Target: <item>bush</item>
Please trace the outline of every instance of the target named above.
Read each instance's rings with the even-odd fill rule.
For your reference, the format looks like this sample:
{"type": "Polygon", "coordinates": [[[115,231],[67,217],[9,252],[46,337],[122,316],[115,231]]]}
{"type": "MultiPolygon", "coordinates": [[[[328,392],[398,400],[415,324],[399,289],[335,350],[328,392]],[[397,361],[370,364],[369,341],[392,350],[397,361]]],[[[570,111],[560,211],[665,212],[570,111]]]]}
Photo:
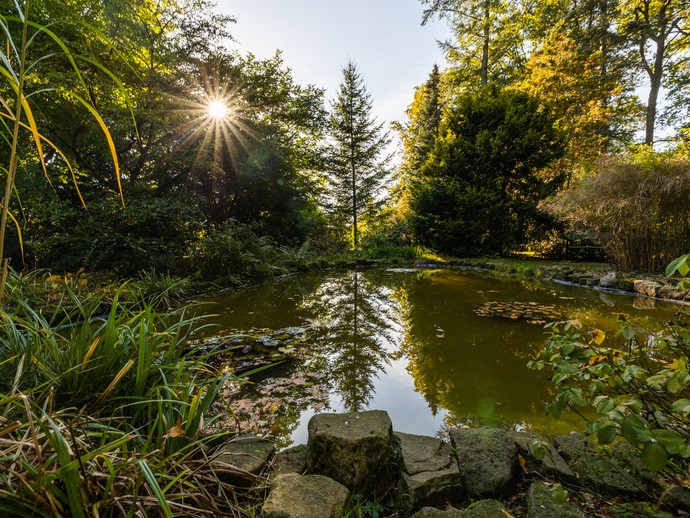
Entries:
{"type": "Polygon", "coordinates": [[[690,161],[670,154],[656,153],[644,149],[636,154],[606,157],[600,161],[594,173],[589,175],[545,204],[544,208],[564,221],[571,231],[595,234],[597,240],[604,248],[608,256],[620,269],[659,272],[675,257],[690,249],[690,161]]]}
{"type": "Polygon", "coordinates": [[[281,252],[271,237],[257,235],[250,226],[230,221],[206,232],[194,243],[189,258],[191,270],[205,279],[212,280],[226,284],[240,284],[246,282],[263,280],[271,277],[275,272],[274,264],[278,262],[281,252]]]}
{"type": "Polygon", "coordinates": [[[473,94],[463,96],[446,112],[435,145],[418,178],[411,184],[410,223],[417,243],[454,255],[467,256],[508,252],[529,241],[533,232],[539,232],[545,221],[536,208],[539,201],[552,194],[563,184],[564,176],[546,169],[564,150],[562,139],[554,127],[554,117],[537,99],[524,93],[487,87],[473,94]]]}

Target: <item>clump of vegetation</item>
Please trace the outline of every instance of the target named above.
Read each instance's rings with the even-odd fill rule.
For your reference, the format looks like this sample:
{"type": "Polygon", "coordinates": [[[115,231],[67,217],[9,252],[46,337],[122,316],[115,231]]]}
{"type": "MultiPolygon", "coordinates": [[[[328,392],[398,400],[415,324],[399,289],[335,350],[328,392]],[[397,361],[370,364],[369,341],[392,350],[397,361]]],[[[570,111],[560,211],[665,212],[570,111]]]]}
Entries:
{"type": "Polygon", "coordinates": [[[690,248],[690,161],[670,154],[650,152],[646,147],[637,153],[601,159],[594,171],[544,205],[547,210],[564,221],[572,231],[592,233],[604,248],[607,255],[620,269],[660,272],[671,260],[690,248]]]}
{"type": "MultiPolygon", "coordinates": [[[[677,475],[686,479],[690,470],[690,353],[690,312],[680,311],[676,319],[663,324],[659,330],[651,330],[636,326],[623,315],[619,317],[619,329],[615,337],[607,337],[603,331],[595,329],[586,333],[578,321],[570,321],[547,324],[550,334],[548,341],[535,360],[529,362],[529,368],[540,370],[548,367],[553,373],[553,381],[558,391],[546,410],[558,418],[565,409],[576,411],[580,408],[591,407],[599,417],[588,420],[586,432],[595,436],[600,445],[610,445],[619,436],[637,449],[645,466],[653,471],[661,471],[670,476],[677,475]]],[[[677,270],[684,276],[690,271],[682,257],[669,266],[670,274],[677,270]]]]}
{"type": "Polygon", "coordinates": [[[118,303],[119,293],[115,296],[106,315],[100,315],[101,301],[81,299],[68,287],[70,311],[54,311],[65,316],[56,323],[24,303],[19,311],[0,313],[0,426],[3,472],[0,482],[0,511],[17,516],[54,515],[69,512],[74,516],[101,515],[124,516],[135,510],[143,515],[205,515],[209,512],[237,515],[236,490],[225,478],[231,467],[215,462],[211,442],[219,437],[203,437],[206,414],[228,377],[219,375],[200,358],[190,359],[184,353],[186,339],[201,326],[199,320],[180,310],[176,318],[156,312],[151,305],[133,311],[118,303]]]}

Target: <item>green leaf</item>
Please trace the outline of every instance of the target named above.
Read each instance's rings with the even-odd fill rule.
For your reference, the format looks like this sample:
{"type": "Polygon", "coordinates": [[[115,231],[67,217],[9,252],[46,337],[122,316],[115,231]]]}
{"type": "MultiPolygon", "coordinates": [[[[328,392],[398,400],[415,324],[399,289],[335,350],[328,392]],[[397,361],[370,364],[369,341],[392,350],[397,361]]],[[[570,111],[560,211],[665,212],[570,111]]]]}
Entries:
{"type": "Polygon", "coordinates": [[[551,498],[552,502],[556,505],[561,505],[566,503],[568,499],[568,491],[559,484],[556,484],[553,488],[551,492],[551,498]]]}
{"type": "Polygon", "coordinates": [[[667,267],[665,272],[666,276],[672,276],[676,271],[685,277],[690,270],[690,266],[687,265],[689,256],[690,258],[690,253],[677,258],[670,263],[667,267]]]}
{"type": "Polygon", "coordinates": [[[686,414],[690,413],[690,400],[686,399],[679,399],[673,403],[671,408],[673,412],[683,413],[686,414]]]}
{"type": "Polygon", "coordinates": [[[626,340],[630,340],[635,337],[636,332],[634,327],[626,325],[625,325],[621,327],[621,333],[626,340]]]}
{"type": "Polygon", "coordinates": [[[598,442],[603,445],[611,444],[614,440],[617,434],[617,429],[615,425],[611,424],[607,424],[598,429],[597,436],[598,442]]]}
{"type": "Polygon", "coordinates": [[[649,470],[654,472],[659,471],[665,467],[668,457],[666,450],[663,446],[656,442],[648,442],[642,450],[641,457],[644,464],[649,470]]]}

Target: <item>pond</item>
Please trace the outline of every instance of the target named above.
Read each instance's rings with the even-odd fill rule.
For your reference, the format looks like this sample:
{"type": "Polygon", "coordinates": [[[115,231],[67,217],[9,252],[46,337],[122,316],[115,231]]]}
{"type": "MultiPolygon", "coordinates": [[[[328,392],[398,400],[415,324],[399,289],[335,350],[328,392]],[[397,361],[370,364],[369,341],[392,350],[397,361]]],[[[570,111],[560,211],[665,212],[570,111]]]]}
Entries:
{"type": "Polygon", "coordinates": [[[247,330],[251,333],[271,333],[280,340],[291,337],[290,346],[278,348],[292,357],[253,376],[238,392],[227,391],[222,411],[224,427],[271,436],[281,448],[307,442],[307,421],[316,412],[386,409],[397,431],[434,436],[451,426],[498,425],[511,429],[535,431],[550,436],[583,429],[583,421],[575,415],[563,415],[560,420],[545,415],[544,408],[552,395],[552,386],[545,372],[529,371],[525,365],[546,340],[545,321],[579,319],[585,327],[599,328],[613,334],[618,313],[643,321],[667,320],[679,306],[622,294],[506,277],[468,270],[403,270],[389,269],[322,272],[283,278],[272,283],[215,296],[200,307],[212,315],[209,320],[226,330],[247,330]]]}

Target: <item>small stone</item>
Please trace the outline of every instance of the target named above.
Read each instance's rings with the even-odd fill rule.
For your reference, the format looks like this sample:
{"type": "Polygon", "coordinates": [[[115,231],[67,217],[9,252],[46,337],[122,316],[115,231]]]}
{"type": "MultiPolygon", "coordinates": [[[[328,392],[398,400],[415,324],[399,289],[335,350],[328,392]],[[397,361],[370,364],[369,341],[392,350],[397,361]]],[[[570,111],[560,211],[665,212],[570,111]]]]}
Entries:
{"type": "Polygon", "coordinates": [[[486,500],[481,500],[469,506],[463,513],[463,518],[503,518],[511,516],[499,501],[491,499],[484,499],[486,500]]]}
{"type": "MultiPolygon", "coordinates": [[[[580,512],[576,505],[571,502],[559,502],[555,497],[553,489],[542,482],[535,482],[529,487],[526,498],[527,506],[527,518],[584,518],[584,514],[580,512]]],[[[562,492],[566,490],[561,488],[562,492]]]]}
{"type": "Polygon", "coordinates": [[[252,485],[267,466],[275,452],[275,446],[271,441],[254,437],[240,437],[227,442],[221,447],[221,451],[214,460],[214,464],[222,464],[224,469],[218,471],[224,474],[227,482],[240,486],[247,486],[252,485]]]}
{"type": "Polygon", "coordinates": [[[524,458],[528,475],[542,476],[548,478],[554,478],[560,481],[570,482],[575,480],[575,474],[565,461],[548,440],[544,437],[538,434],[530,432],[511,432],[510,435],[514,439],[518,449],[518,453],[524,458]],[[543,448],[543,456],[534,454],[538,448],[543,448]]]}
{"type": "Polygon", "coordinates": [[[294,473],[301,474],[305,473],[306,469],[307,448],[306,445],[298,445],[280,452],[275,457],[273,465],[273,469],[276,474],[281,474],[294,473]]]}
{"type": "Polygon", "coordinates": [[[411,518],[464,518],[464,513],[457,509],[453,508],[443,509],[439,509],[432,507],[424,507],[412,516],[411,518]]]}
{"type": "Polygon", "coordinates": [[[452,443],[455,448],[463,485],[467,494],[471,497],[483,497],[499,495],[509,495],[515,487],[519,468],[517,448],[515,443],[508,433],[498,429],[484,428],[477,429],[461,429],[452,431],[450,435],[452,443]]]}
{"type": "Polygon", "coordinates": [[[262,518],[336,518],[343,515],[343,511],[350,497],[350,493],[344,486],[333,480],[319,475],[307,475],[303,476],[293,473],[278,475],[273,481],[269,495],[264,504],[261,514],[262,518]]]}

